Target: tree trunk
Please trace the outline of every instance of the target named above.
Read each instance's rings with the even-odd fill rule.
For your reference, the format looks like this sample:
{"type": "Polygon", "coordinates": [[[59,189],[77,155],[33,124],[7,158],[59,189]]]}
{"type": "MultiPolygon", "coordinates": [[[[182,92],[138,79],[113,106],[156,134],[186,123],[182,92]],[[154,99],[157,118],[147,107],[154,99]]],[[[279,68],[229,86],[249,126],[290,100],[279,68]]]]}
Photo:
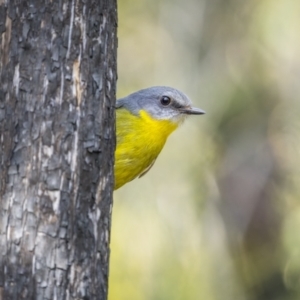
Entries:
{"type": "Polygon", "coordinates": [[[0,299],[107,299],[109,250],[113,181],[113,161],[115,144],[114,127],[114,112],[116,77],[116,28],[117,24],[116,1],[100,0],[72,0],[50,1],[33,0],[29,1],[0,1],[0,196],[0,299]]]}

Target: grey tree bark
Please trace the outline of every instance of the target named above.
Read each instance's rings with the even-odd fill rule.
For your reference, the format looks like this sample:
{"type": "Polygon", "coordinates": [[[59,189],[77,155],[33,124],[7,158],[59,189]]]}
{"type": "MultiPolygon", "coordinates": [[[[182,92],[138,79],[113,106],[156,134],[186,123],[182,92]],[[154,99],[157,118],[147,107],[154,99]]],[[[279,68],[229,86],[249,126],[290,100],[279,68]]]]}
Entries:
{"type": "Polygon", "coordinates": [[[39,0],[19,1],[0,0],[0,200],[0,299],[107,299],[110,230],[113,186],[113,164],[115,143],[114,128],[114,112],[116,77],[116,31],[117,23],[116,0],[77,0],[43,1],[39,0]]]}

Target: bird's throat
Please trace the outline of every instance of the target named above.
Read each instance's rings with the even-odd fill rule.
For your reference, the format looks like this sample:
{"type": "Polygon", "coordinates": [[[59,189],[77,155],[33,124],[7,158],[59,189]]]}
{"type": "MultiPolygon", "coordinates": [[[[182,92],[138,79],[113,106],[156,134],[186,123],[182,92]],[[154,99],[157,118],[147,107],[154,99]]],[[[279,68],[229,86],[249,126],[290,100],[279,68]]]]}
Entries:
{"type": "Polygon", "coordinates": [[[146,112],[141,110],[138,116],[132,114],[127,110],[121,108],[116,111],[117,115],[117,145],[115,155],[115,189],[132,180],[148,168],[155,160],[164,146],[167,138],[178,126],[178,124],[168,120],[159,120],[155,119],[146,112]]]}
{"type": "Polygon", "coordinates": [[[157,139],[160,139],[165,141],[170,134],[178,127],[178,123],[173,122],[169,120],[159,120],[155,119],[151,116],[145,111],[141,109],[140,113],[140,117],[144,126],[146,127],[144,129],[147,133],[149,141],[150,140],[154,140],[158,143],[157,139]]]}

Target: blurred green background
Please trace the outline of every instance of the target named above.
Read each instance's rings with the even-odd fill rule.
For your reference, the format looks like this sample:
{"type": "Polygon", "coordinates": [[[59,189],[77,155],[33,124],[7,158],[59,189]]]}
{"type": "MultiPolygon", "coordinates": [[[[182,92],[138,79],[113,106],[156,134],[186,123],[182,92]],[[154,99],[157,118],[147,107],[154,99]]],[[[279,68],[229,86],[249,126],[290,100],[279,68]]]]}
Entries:
{"type": "Polygon", "coordinates": [[[132,182],[115,192],[112,225],[109,300],[163,300],[167,299],[244,300],[281,300],[300,299],[300,104],[300,0],[294,0],[222,0],[120,0],[118,4],[119,17],[118,80],[118,97],[122,97],[136,90],[155,85],[168,85],[180,89],[190,97],[195,105],[205,110],[207,114],[199,117],[191,116],[182,127],[172,134],[153,168],[146,176],[132,182]]]}

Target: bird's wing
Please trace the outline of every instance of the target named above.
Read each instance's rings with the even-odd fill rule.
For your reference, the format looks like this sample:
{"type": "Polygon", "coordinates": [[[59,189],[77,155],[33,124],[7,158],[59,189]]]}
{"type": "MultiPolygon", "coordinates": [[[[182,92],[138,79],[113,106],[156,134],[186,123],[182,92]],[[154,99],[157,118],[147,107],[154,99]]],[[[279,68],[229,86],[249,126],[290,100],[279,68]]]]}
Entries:
{"type": "Polygon", "coordinates": [[[146,174],[152,167],[154,164],[156,160],[155,158],[148,167],[141,172],[138,176],[138,178],[140,178],[146,174]]]}

